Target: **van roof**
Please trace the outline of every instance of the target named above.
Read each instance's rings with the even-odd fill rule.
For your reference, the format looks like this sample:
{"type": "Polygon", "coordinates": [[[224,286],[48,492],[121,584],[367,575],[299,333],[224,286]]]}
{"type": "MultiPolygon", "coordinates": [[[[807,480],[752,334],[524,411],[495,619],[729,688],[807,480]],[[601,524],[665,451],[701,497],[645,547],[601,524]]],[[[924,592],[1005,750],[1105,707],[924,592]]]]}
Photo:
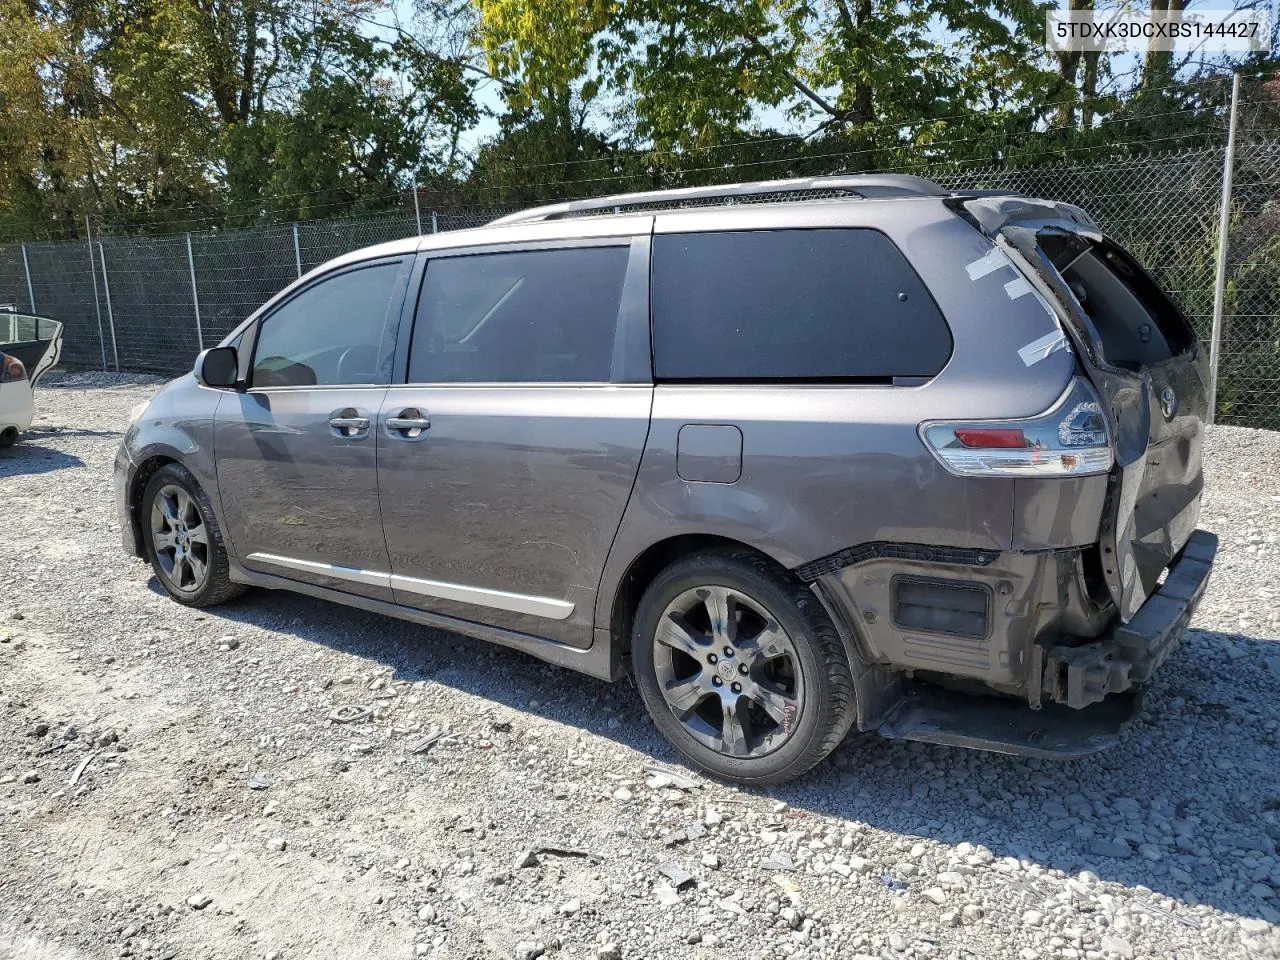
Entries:
{"type": "Polygon", "coordinates": [[[1017,197],[1006,190],[975,190],[951,191],[926,178],[901,174],[869,174],[814,177],[632,193],[534,207],[501,217],[481,226],[405,238],[341,255],[324,266],[332,267],[383,256],[396,256],[418,251],[512,243],[619,237],[626,237],[651,230],[653,216],[701,221],[709,214],[726,214],[737,220],[755,210],[763,221],[774,222],[784,211],[807,210],[806,220],[829,221],[832,209],[844,206],[848,201],[896,201],[900,203],[936,203],[948,197],[1017,197]]]}
{"type": "Polygon", "coordinates": [[[501,225],[563,219],[601,214],[641,212],[736,203],[757,203],[836,199],[876,199],[910,197],[946,197],[950,192],[931,180],[907,174],[861,174],[799,178],[629,193],[589,199],[569,201],[526,209],[495,220],[491,225],[501,225]]]}

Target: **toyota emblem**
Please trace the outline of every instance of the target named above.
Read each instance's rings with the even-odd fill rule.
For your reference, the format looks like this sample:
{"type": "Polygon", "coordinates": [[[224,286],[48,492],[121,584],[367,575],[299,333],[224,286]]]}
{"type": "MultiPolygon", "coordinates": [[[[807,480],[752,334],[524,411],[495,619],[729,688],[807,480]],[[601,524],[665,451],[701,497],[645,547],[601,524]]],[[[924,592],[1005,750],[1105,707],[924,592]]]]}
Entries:
{"type": "Polygon", "coordinates": [[[1161,391],[1160,398],[1161,408],[1165,417],[1170,420],[1174,417],[1177,407],[1177,398],[1171,387],[1166,387],[1161,391]]]}

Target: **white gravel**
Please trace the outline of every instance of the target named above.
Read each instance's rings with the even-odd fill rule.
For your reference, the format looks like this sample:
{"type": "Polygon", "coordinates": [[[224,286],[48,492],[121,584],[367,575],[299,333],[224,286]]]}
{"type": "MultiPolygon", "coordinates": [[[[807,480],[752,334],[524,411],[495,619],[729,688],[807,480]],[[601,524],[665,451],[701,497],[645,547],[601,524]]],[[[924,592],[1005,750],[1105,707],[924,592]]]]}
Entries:
{"type": "Polygon", "coordinates": [[[812,775],[769,794],[735,790],[679,768],[627,683],[611,686],[494,647],[296,596],[257,591],[219,610],[193,614],[161,597],[146,567],[118,550],[110,469],[126,412],[157,386],[146,377],[54,374],[38,394],[39,419],[28,441],[0,455],[0,577],[0,957],[280,958],[632,958],[917,957],[1212,958],[1280,956],[1280,608],[1280,434],[1223,427],[1210,432],[1204,524],[1222,537],[1219,568],[1185,645],[1156,677],[1143,716],[1120,748],[1088,761],[1053,763],[854,737],[812,775]],[[339,706],[371,707],[368,719],[336,724],[328,717],[339,706]],[[422,754],[413,746],[435,730],[446,734],[422,754]],[[646,773],[656,762],[680,777],[646,773]]]}

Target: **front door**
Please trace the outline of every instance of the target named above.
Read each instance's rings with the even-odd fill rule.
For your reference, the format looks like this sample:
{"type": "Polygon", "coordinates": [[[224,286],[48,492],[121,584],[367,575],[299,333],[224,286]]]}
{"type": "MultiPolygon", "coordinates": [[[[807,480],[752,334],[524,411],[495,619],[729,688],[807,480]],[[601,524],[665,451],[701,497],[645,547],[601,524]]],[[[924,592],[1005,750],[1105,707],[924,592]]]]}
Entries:
{"type": "Polygon", "coordinates": [[[403,301],[411,257],[363,264],[323,276],[265,315],[256,332],[248,390],[224,395],[218,407],[214,438],[220,496],[231,542],[241,563],[252,570],[390,600],[389,566],[378,503],[374,421],[387,389],[395,328],[403,301]]]}
{"type": "Polygon", "coordinates": [[[628,239],[572,247],[432,257],[427,266],[412,336],[407,383],[388,390],[379,416],[378,447],[381,501],[396,602],[485,623],[585,648],[591,644],[595,598],[603,566],[634,482],[647,433],[652,396],[647,367],[647,238],[641,239],[633,256],[628,239]],[[643,369],[627,356],[643,355],[643,369]]]}

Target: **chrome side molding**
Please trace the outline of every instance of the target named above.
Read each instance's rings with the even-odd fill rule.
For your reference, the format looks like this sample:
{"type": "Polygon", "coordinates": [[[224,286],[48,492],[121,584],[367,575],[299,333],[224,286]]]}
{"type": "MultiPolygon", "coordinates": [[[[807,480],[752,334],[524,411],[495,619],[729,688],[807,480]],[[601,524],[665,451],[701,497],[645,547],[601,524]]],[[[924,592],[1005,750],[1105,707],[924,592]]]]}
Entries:
{"type": "Polygon", "coordinates": [[[390,588],[390,575],[386,573],[339,565],[287,557],[266,553],[256,552],[248,555],[245,560],[311,574],[330,577],[375,587],[390,588]]]}
{"type": "Polygon", "coordinates": [[[391,588],[425,596],[473,604],[556,620],[568,619],[574,609],[574,604],[567,601],[424,579],[394,575],[390,577],[391,588]]]}
{"type": "Polygon", "coordinates": [[[265,564],[290,570],[439,599],[449,600],[556,620],[566,620],[575,610],[574,604],[568,601],[399,575],[347,566],[287,557],[255,551],[246,557],[246,561],[265,564]]]}

